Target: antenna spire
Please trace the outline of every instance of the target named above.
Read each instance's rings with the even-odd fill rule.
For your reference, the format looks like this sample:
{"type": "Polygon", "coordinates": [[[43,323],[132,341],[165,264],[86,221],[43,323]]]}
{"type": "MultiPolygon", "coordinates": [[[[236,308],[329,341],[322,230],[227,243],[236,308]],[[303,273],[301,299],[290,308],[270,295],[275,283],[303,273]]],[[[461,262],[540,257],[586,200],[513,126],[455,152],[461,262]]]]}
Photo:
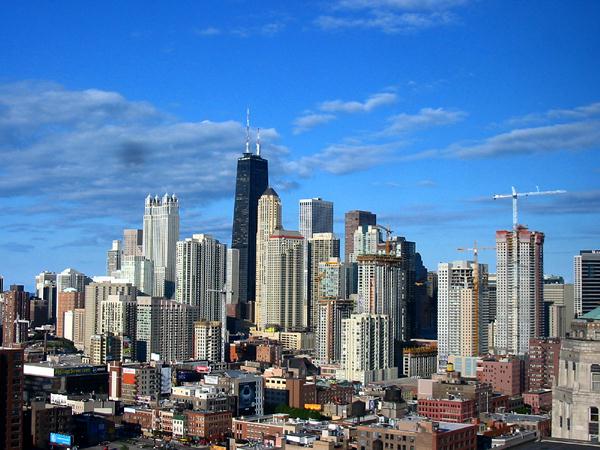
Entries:
{"type": "Polygon", "coordinates": [[[245,153],[250,153],[250,110],[248,106],[247,110],[246,125],[246,138],[245,149],[245,153]]]}
{"type": "Polygon", "coordinates": [[[260,156],[260,128],[258,128],[257,131],[256,151],[256,155],[259,156],[260,156]]]}

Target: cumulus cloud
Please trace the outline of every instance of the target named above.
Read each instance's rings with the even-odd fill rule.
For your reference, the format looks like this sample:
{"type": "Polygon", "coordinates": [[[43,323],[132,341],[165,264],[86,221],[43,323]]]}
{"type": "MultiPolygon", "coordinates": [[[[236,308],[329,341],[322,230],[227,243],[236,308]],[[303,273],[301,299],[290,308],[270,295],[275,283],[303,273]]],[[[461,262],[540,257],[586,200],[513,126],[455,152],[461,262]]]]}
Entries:
{"type": "Polygon", "coordinates": [[[402,113],[389,118],[389,125],[383,130],[382,134],[390,135],[404,133],[410,131],[437,126],[452,124],[463,120],[467,115],[464,111],[450,110],[442,108],[433,108],[427,107],[421,109],[415,114],[410,114],[402,113]]]}
{"type": "MultiPolygon", "coordinates": [[[[196,122],[180,121],[144,102],[131,101],[117,93],[91,89],[78,91],[70,90],[56,84],[31,82],[0,86],[0,152],[3,157],[3,167],[0,176],[0,198],[22,198],[35,203],[26,207],[30,214],[51,214],[43,205],[60,205],[60,214],[53,216],[49,223],[58,226],[81,226],[82,221],[115,217],[121,220],[138,220],[144,197],[149,193],[176,192],[186,205],[200,205],[233,195],[236,161],[244,148],[244,126],[236,121],[215,122],[207,120],[196,122]],[[140,209],[131,206],[140,204],[140,209]]],[[[279,160],[288,150],[277,144],[278,134],[275,129],[262,129],[263,153],[268,156],[273,173],[282,168],[279,160]]]]}
{"type": "Polygon", "coordinates": [[[327,123],[335,119],[336,115],[331,114],[311,113],[299,117],[294,120],[293,125],[294,125],[293,132],[295,134],[299,134],[308,130],[316,126],[327,123]]]}
{"type": "Polygon", "coordinates": [[[348,113],[365,112],[369,112],[378,107],[394,103],[397,101],[397,95],[393,93],[379,93],[372,95],[362,102],[358,101],[350,101],[334,100],[322,102],[319,107],[322,111],[331,112],[343,112],[348,113]]]}

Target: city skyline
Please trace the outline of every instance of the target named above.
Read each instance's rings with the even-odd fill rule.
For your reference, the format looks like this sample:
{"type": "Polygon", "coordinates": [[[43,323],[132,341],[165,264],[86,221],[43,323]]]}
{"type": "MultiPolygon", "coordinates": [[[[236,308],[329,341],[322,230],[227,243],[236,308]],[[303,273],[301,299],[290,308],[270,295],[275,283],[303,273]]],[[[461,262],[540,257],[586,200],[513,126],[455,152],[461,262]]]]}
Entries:
{"type": "MultiPolygon", "coordinates": [[[[117,3],[96,12],[113,31],[104,45],[99,21],[85,22],[85,12],[70,5],[11,8],[0,36],[8,43],[0,74],[0,153],[6,156],[6,172],[0,175],[1,209],[0,257],[9,262],[0,268],[6,284],[24,284],[30,291],[36,274],[43,270],[58,272],[70,266],[90,276],[104,274],[106,251],[126,228],[141,228],[142,200],[149,193],[174,192],[181,200],[181,239],[204,232],[230,245],[236,161],[244,151],[246,106],[251,106],[252,146],[260,126],[262,154],[269,160],[272,184],[282,198],[284,229],[298,230],[298,200],[318,196],[334,202],[334,232],[343,239],[343,213],[357,209],[376,212],[379,223],[417,243],[427,269],[434,270],[438,262],[465,259],[456,249],[476,241],[491,246],[496,230],[511,230],[510,201],[493,201],[491,196],[517,190],[566,189],[568,194],[519,202],[522,222],[546,235],[544,269],[573,281],[573,257],[583,249],[596,249],[600,210],[600,164],[598,160],[599,66],[593,57],[600,43],[592,28],[599,4],[558,4],[538,12],[532,5],[460,2],[428,2],[429,8],[402,6],[403,2],[365,2],[353,9],[340,3],[338,10],[316,3],[306,9],[291,5],[287,11],[268,3],[256,9],[242,4],[229,18],[217,4],[190,7],[189,16],[164,6],[126,11],[116,20],[117,3]],[[72,34],[95,40],[97,60],[86,66],[89,56],[72,34]],[[134,62],[136,53],[158,56],[144,76],[134,62]],[[158,14],[171,20],[168,30],[149,25],[148,14],[158,14]],[[396,19],[395,26],[362,19],[382,13],[396,19]],[[53,19],[32,29],[23,25],[39,14],[53,19]],[[121,49],[112,59],[104,52],[116,45],[121,49]],[[324,49],[316,52],[310,42],[318,39],[324,49]],[[300,68],[309,68],[304,78],[292,73],[300,68]],[[72,55],[54,61],[57,50],[72,55]],[[423,19],[408,24],[407,14],[423,19]]],[[[494,256],[482,254],[480,259],[495,273],[494,256]]]]}

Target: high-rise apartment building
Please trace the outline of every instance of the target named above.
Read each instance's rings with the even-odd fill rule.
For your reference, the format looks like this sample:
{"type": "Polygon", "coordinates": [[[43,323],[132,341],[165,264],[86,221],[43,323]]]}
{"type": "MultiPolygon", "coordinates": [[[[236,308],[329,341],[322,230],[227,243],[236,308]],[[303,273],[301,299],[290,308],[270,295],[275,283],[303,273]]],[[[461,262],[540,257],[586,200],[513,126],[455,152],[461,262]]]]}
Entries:
{"type": "Polygon", "coordinates": [[[108,299],[109,295],[123,294],[135,297],[137,291],[133,285],[122,280],[116,279],[109,277],[95,277],[92,283],[86,286],[85,295],[85,340],[84,345],[85,349],[85,353],[89,355],[90,343],[91,336],[100,333],[101,307],[101,302],[108,299]]]}
{"type": "Polygon", "coordinates": [[[125,229],[123,232],[123,256],[143,256],[143,230],[139,229],[125,229]]]}
{"type": "Polygon", "coordinates": [[[389,336],[391,340],[389,347],[392,357],[392,364],[396,364],[400,361],[401,344],[407,340],[406,331],[407,324],[406,297],[406,271],[402,268],[401,259],[392,255],[360,255],[358,259],[358,301],[356,307],[356,312],[363,313],[385,315],[389,317],[389,336]]]}
{"type": "Polygon", "coordinates": [[[257,325],[260,329],[267,325],[277,325],[287,329],[307,326],[307,309],[304,302],[303,287],[304,254],[303,247],[304,238],[296,231],[277,229],[270,236],[266,246],[265,261],[265,283],[261,301],[261,309],[257,315],[257,325]]]}
{"type": "Polygon", "coordinates": [[[45,271],[36,276],[35,283],[36,281],[36,296],[47,301],[48,305],[48,319],[53,323],[56,319],[57,288],[56,283],[56,273],[45,271]]]}
{"type": "Polygon", "coordinates": [[[166,194],[161,198],[148,196],[145,201],[145,212],[143,222],[143,251],[146,258],[152,261],[154,268],[154,285],[153,295],[171,298],[175,295],[176,249],[176,244],[179,239],[179,201],[174,194],[170,196],[166,194]]]}
{"type": "Polygon", "coordinates": [[[488,352],[488,272],[487,265],[479,264],[477,268],[473,261],[455,261],[451,263],[438,263],[438,305],[437,309],[438,329],[438,355],[440,367],[446,367],[449,355],[466,356],[478,356],[488,352]]]}
{"type": "Polygon", "coordinates": [[[230,248],[227,249],[226,274],[226,297],[227,305],[233,305],[231,306],[235,311],[239,306],[239,250],[230,248]]]}
{"type": "Polygon", "coordinates": [[[353,381],[358,381],[364,384],[375,381],[381,381],[397,377],[397,367],[392,367],[392,353],[390,347],[390,319],[388,315],[376,314],[353,314],[348,318],[342,320],[342,341],[340,378],[353,381]]]}
{"type": "Polygon", "coordinates": [[[127,281],[137,288],[138,291],[147,295],[151,295],[154,287],[154,266],[151,260],[147,259],[145,256],[135,255],[123,255],[121,263],[121,268],[117,273],[119,274],[119,278],[127,281]]]}
{"type": "Polygon", "coordinates": [[[114,273],[121,269],[122,249],[122,245],[120,240],[113,240],[111,248],[107,252],[107,265],[106,276],[114,276],[114,273]]]}
{"type": "Polygon", "coordinates": [[[311,238],[308,239],[308,249],[307,253],[308,259],[308,265],[307,284],[308,324],[311,328],[316,330],[318,323],[318,308],[320,280],[321,276],[319,269],[320,263],[327,262],[332,258],[340,258],[340,240],[332,233],[328,232],[326,233],[313,233],[311,238]]]}
{"type": "Polygon", "coordinates": [[[76,309],[65,311],[64,316],[63,337],[73,342],[74,346],[79,350],[84,350],[85,346],[85,308],[76,309]]]}
{"type": "Polygon", "coordinates": [[[149,361],[152,353],[158,354],[162,360],[167,362],[191,359],[193,355],[193,323],[199,320],[199,307],[157,297],[139,296],[137,302],[136,357],[141,361],[149,361]]]}
{"type": "Polygon", "coordinates": [[[543,297],[544,305],[546,334],[550,337],[565,337],[575,316],[574,299],[574,291],[573,284],[565,284],[562,277],[548,276],[544,276],[544,288],[543,297]]]}
{"type": "Polygon", "coordinates": [[[232,248],[239,250],[239,285],[240,289],[239,298],[242,306],[247,307],[247,303],[255,300],[256,278],[256,246],[258,211],[258,200],[268,187],[268,161],[260,156],[260,150],[257,144],[257,154],[250,153],[249,144],[249,137],[247,136],[245,153],[238,159],[236,181],[236,187],[232,234],[232,248]]]}
{"type": "Polygon", "coordinates": [[[135,358],[137,307],[136,300],[134,296],[122,294],[109,295],[107,299],[101,302],[100,311],[100,325],[98,333],[106,336],[111,335],[115,338],[113,346],[118,346],[119,360],[130,360],[135,358]]]}
{"type": "Polygon", "coordinates": [[[205,360],[213,362],[217,362],[222,361],[222,329],[221,322],[217,321],[212,321],[202,320],[194,323],[193,346],[193,358],[199,360],[205,360]]]}
{"type": "Polygon", "coordinates": [[[559,361],[561,342],[561,338],[538,338],[530,340],[529,357],[527,368],[528,384],[528,390],[533,391],[544,389],[552,389],[558,377],[559,361]]]}
{"type": "Polygon", "coordinates": [[[23,399],[24,379],[23,370],[24,364],[23,349],[19,348],[14,348],[0,347],[0,448],[7,450],[22,450],[24,447],[23,406],[23,399]]]}
{"type": "Polygon", "coordinates": [[[199,307],[201,319],[212,320],[221,320],[224,309],[223,300],[221,292],[225,285],[227,248],[225,244],[222,244],[211,236],[206,234],[195,234],[193,236],[177,243],[176,267],[177,281],[175,298],[178,302],[199,307]]]}
{"type": "Polygon", "coordinates": [[[70,268],[67,268],[61,272],[57,274],[56,279],[57,293],[62,292],[69,288],[74,289],[79,292],[85,292],[85,286],[91,282],[91,279],[84,274],[74,269],[70,268]]]}
{"type": "Polygon", "coordinates": [[[593,310],[600,305],[600,250],[582,250],[579,255],[574,257],[574,284],[575,312],[576,316],[580,316],[593,310]]]}
{"type": "Polygon", "coordinates": [[[57,311],[56,330],[56,335],[59,337],[65,337],[64,332],[65,313],[71,310],[84,308],[85,304],[85,296],[83,292],[80,292],[73,288],[68,288],[65,290],[58,293],[57,311]]]}
{"type": "Polygon", "coordinates": [[[312,238],[315,233],[333,233],[333,202],[327,201],[320,198],[313,198],[309,199],[301,199],[299,203],[299,230],[301,235],[307,240],[312,238]]]}
{"type": "Polygon", "coordinates": [[[346,298],[344,284],[345,272],[344,265],[339,258],[330,258],[326,261],[319,262],[317,276],[315,280],[318,288],[317,293],[317,299],[320,300],[326,298],[346,298]]]}
{"type": "Polygon", "coordinates": [[[258,212],[256,242],[256,282],[255,299],[256,311],[261,311],[263,307],[261,303],[265,300],[262,297],[266,282],[265,278],[266,274],[265,265],[266,249],[269,238],[276,229],[282,229],[282,207],[280,198],[273,188],[267,188],[258,201],[258,212]]]}
{"type": "Polygon", "coordinates": [[[12,285],[9,291],[4,292],[4,308],[2,318],[2,328],[3,336],[2,345],[6,347],[13,344],[22,343],[26,341],[28,337],[28,329],[30,317],[30,300],[29,293],[25,291],[23,285],[12,285]]]}
{"type": "Polygon", "coordinates": [[[354,232],[354,238],[353,251],[348,260],[352,262],[356,262],[358,257],[362,255],[372,255],[378,253],[381,240],[380,230],[374,226],[359,226],[354,232]]]}
{"type": "Polygon", "coordinates": [[[340,363],[342,351],[342,321],[349,318],[353,311],[355,303],[351,300],[334,297],[329,298],[321,298],[318,302],[318,325],[316,333],[316,358],[322,364],[340,363]]]}
{"type": "Polygon", "coordinates": [[[372,226],[376,225],[376,214],[366,211],[355,210],[345,213],[345,238],[344,255],[346,263],[350,261],[350,255],[354,253],[354,232],[361,226],[372,226]]]}
{"type": "Polygon", "coordinates": [[[497,354],[510,354],[523,355],[529,350],[529,339],[543,336],[543,252],[544,234],[536,231],[529,231],[526,227],[519,226],[515,231],[496,231],[497,282],[497,293],[496,320],[494,332],[494,345],[497,354]]]}

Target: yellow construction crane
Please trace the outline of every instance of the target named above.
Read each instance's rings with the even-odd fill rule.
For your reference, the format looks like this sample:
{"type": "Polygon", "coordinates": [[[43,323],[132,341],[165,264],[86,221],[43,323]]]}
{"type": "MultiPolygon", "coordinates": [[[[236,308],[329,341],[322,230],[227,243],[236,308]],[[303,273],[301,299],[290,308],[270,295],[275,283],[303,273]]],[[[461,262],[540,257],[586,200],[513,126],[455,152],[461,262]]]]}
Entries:
{"type": "Polygon", "coordinates": [[[493,200],[501,199],[512,198],[513,216],[513,230],[516,230],[518,226],[518,214],[517,201],[519,197],[523,197],[545,195],[553,195],[566,193],[566,190],[541,191],[537,187],[537,191],[529,192],[517,192],[513,185],[511,194],[497,194],[493,196],[493,200]]]}
{"type": "Polygon", "coordinates": [[[478,247],[477,242],[476,240],[472,248],[457,248],[457,251],[472,252],[474,256],[473,283],[474,312],[475,319],[474,322],[475,326],[474,335],[475,350],[479,355],[479,271],[478,254],[480,250],[495,250],[495,247],[478,247]]]}

